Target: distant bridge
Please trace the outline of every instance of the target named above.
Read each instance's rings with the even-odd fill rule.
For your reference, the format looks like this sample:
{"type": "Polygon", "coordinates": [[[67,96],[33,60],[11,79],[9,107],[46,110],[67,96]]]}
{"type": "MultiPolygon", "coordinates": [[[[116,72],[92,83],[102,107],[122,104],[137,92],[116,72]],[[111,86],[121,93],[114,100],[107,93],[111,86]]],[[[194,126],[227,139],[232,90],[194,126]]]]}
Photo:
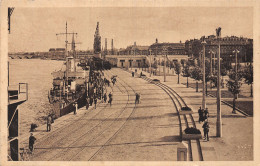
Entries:
{"type": "Polygon", "coordinates": [[[7,55],[12,59],[32,59],[32,55],[7,55]]]}

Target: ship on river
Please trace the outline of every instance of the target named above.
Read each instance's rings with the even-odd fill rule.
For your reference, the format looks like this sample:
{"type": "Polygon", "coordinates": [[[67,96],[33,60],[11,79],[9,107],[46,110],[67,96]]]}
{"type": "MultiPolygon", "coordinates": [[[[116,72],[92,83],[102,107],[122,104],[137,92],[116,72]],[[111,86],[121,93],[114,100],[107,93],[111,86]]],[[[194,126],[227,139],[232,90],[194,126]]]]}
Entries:
{"type": "Polygon", "coordinates": [[[67,24],[66,22],[66,33],[55,34],[58,35],[66,35],[65,48],[65,57],[64,68],[58,71],[52,72],[53,78],[53,86],[49,92],[48,97],[50,102],[53,106],[52,115],[56,118],[62,116],[76,110],[76,104],[78,108],[83,107],[85,104],[87,89],[87,84],[89,77],[89,67],[85,66],[84,68],[78,67],[77,63],[76,54],[76,50],[75,52],[76,45],[74,37],[78,33],[67,33],[67,24]],[[67,39],[67,35],[72,35],[72,42],[68,43],[67,39]],[[68,51],[68,45],[71,44],[71,49],[72,50],[68,51]]]}
{"type": "Polygon", "coordinates": [[[104,75],[103,70],[111,69],[111,65],[107,60],[102,59],[101,54],[101,37],[99,33],[99,21],[97,24],[96,31],[94,37],[94,43],[93,47],[94,49],[94,53],[92,57],[84,57],[84,59],[76,59],[76,50],[75,52],[76,43],[74,37],[77,33],[67,33],[67,22],[66,25],[66,33],[60,33],[66,35],[65,48],[65,69],[57,71],[52,73],[53,77],[53,87],[50,91],[48,96],[50,102],[53,106],[52,115],[56,118],[62,116],[71,112],[78,108],[85,106],[87,96],[91,99],[95,96],[100,99],[103,94],[104,90],[104,75]],[[68,34],[72,34],[72,42],[68,43],[67,39],[68,34]],[[70,44],[71,44],[71,51],[67,51],[68,44],[70,44]]]}

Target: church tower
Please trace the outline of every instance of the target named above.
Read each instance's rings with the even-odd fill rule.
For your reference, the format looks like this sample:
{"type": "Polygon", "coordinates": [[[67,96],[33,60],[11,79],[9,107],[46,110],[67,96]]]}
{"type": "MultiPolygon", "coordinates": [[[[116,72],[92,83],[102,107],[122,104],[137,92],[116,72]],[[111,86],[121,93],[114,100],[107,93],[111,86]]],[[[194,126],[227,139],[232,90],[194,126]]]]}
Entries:
{"type": "Polygon", "coordinates": [[[94,49],[94,56],[97,57],[101,57],[101,37],[99,33],[99,22],[97,22],[97,25],[94,37],[94,46],[93,44],[94,48],[93,51],[94,49]]]}

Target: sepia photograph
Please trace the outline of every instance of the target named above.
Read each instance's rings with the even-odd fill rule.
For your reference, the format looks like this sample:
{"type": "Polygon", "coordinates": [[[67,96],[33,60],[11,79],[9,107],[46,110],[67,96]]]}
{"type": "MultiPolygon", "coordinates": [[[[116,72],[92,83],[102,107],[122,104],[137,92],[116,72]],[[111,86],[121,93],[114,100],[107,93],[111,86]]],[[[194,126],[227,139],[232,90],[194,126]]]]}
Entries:
{"type": "Polygon", "coordinates": [[[36,6],[32,7],[11,5],[6,7],[6,41],[7,49],[6,60],[5,78],[7,91],[6,106],[1,108],[1,119],[6,118],[6,137],[0,136],[7,148],[1,151],[5,156],[1,158],[6,164],[16,162],[22,163],[38,161],[57,161],[166,161],[178,164],[179,161],[194,161],[198,163],[206,161],[255,161],[254,125],[255,115],[254,102],[256,93],[254,86],[255,57],[254,18],[254,6],[113,6],[90,6],[46,7],[36,6]]]}

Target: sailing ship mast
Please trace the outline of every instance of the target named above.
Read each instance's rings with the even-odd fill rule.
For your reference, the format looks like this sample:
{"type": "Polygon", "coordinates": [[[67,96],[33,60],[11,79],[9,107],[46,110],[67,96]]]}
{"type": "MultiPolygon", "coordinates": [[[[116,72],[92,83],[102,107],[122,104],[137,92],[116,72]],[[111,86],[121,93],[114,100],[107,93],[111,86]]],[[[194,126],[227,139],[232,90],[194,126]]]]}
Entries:
{"type": "MultiPolygon", "coordinates": [[[[68,35],[73,35],[73,38],[75,33],[76,35],[78,34],[73,32],[71,33],[69,32],[68,34],[67,27],[67,20],[66,23],[66,29],[65,33],[57,33],[56,36],[61,35],[65,35],[66,38],[65,43],[65,52],[66,68],[66,77],[65,86],[63,86],[64,88],[63,92],[65,92],[65,89],[67,89],[67,93],[68,91],[68,77],[69,67],[68,56],[69,58],[68,53],[68,43],[69,45],[68,40],[68,35]]],[[[67,99],[68,97],[68,93],[67,94],[67,99]]]]}

